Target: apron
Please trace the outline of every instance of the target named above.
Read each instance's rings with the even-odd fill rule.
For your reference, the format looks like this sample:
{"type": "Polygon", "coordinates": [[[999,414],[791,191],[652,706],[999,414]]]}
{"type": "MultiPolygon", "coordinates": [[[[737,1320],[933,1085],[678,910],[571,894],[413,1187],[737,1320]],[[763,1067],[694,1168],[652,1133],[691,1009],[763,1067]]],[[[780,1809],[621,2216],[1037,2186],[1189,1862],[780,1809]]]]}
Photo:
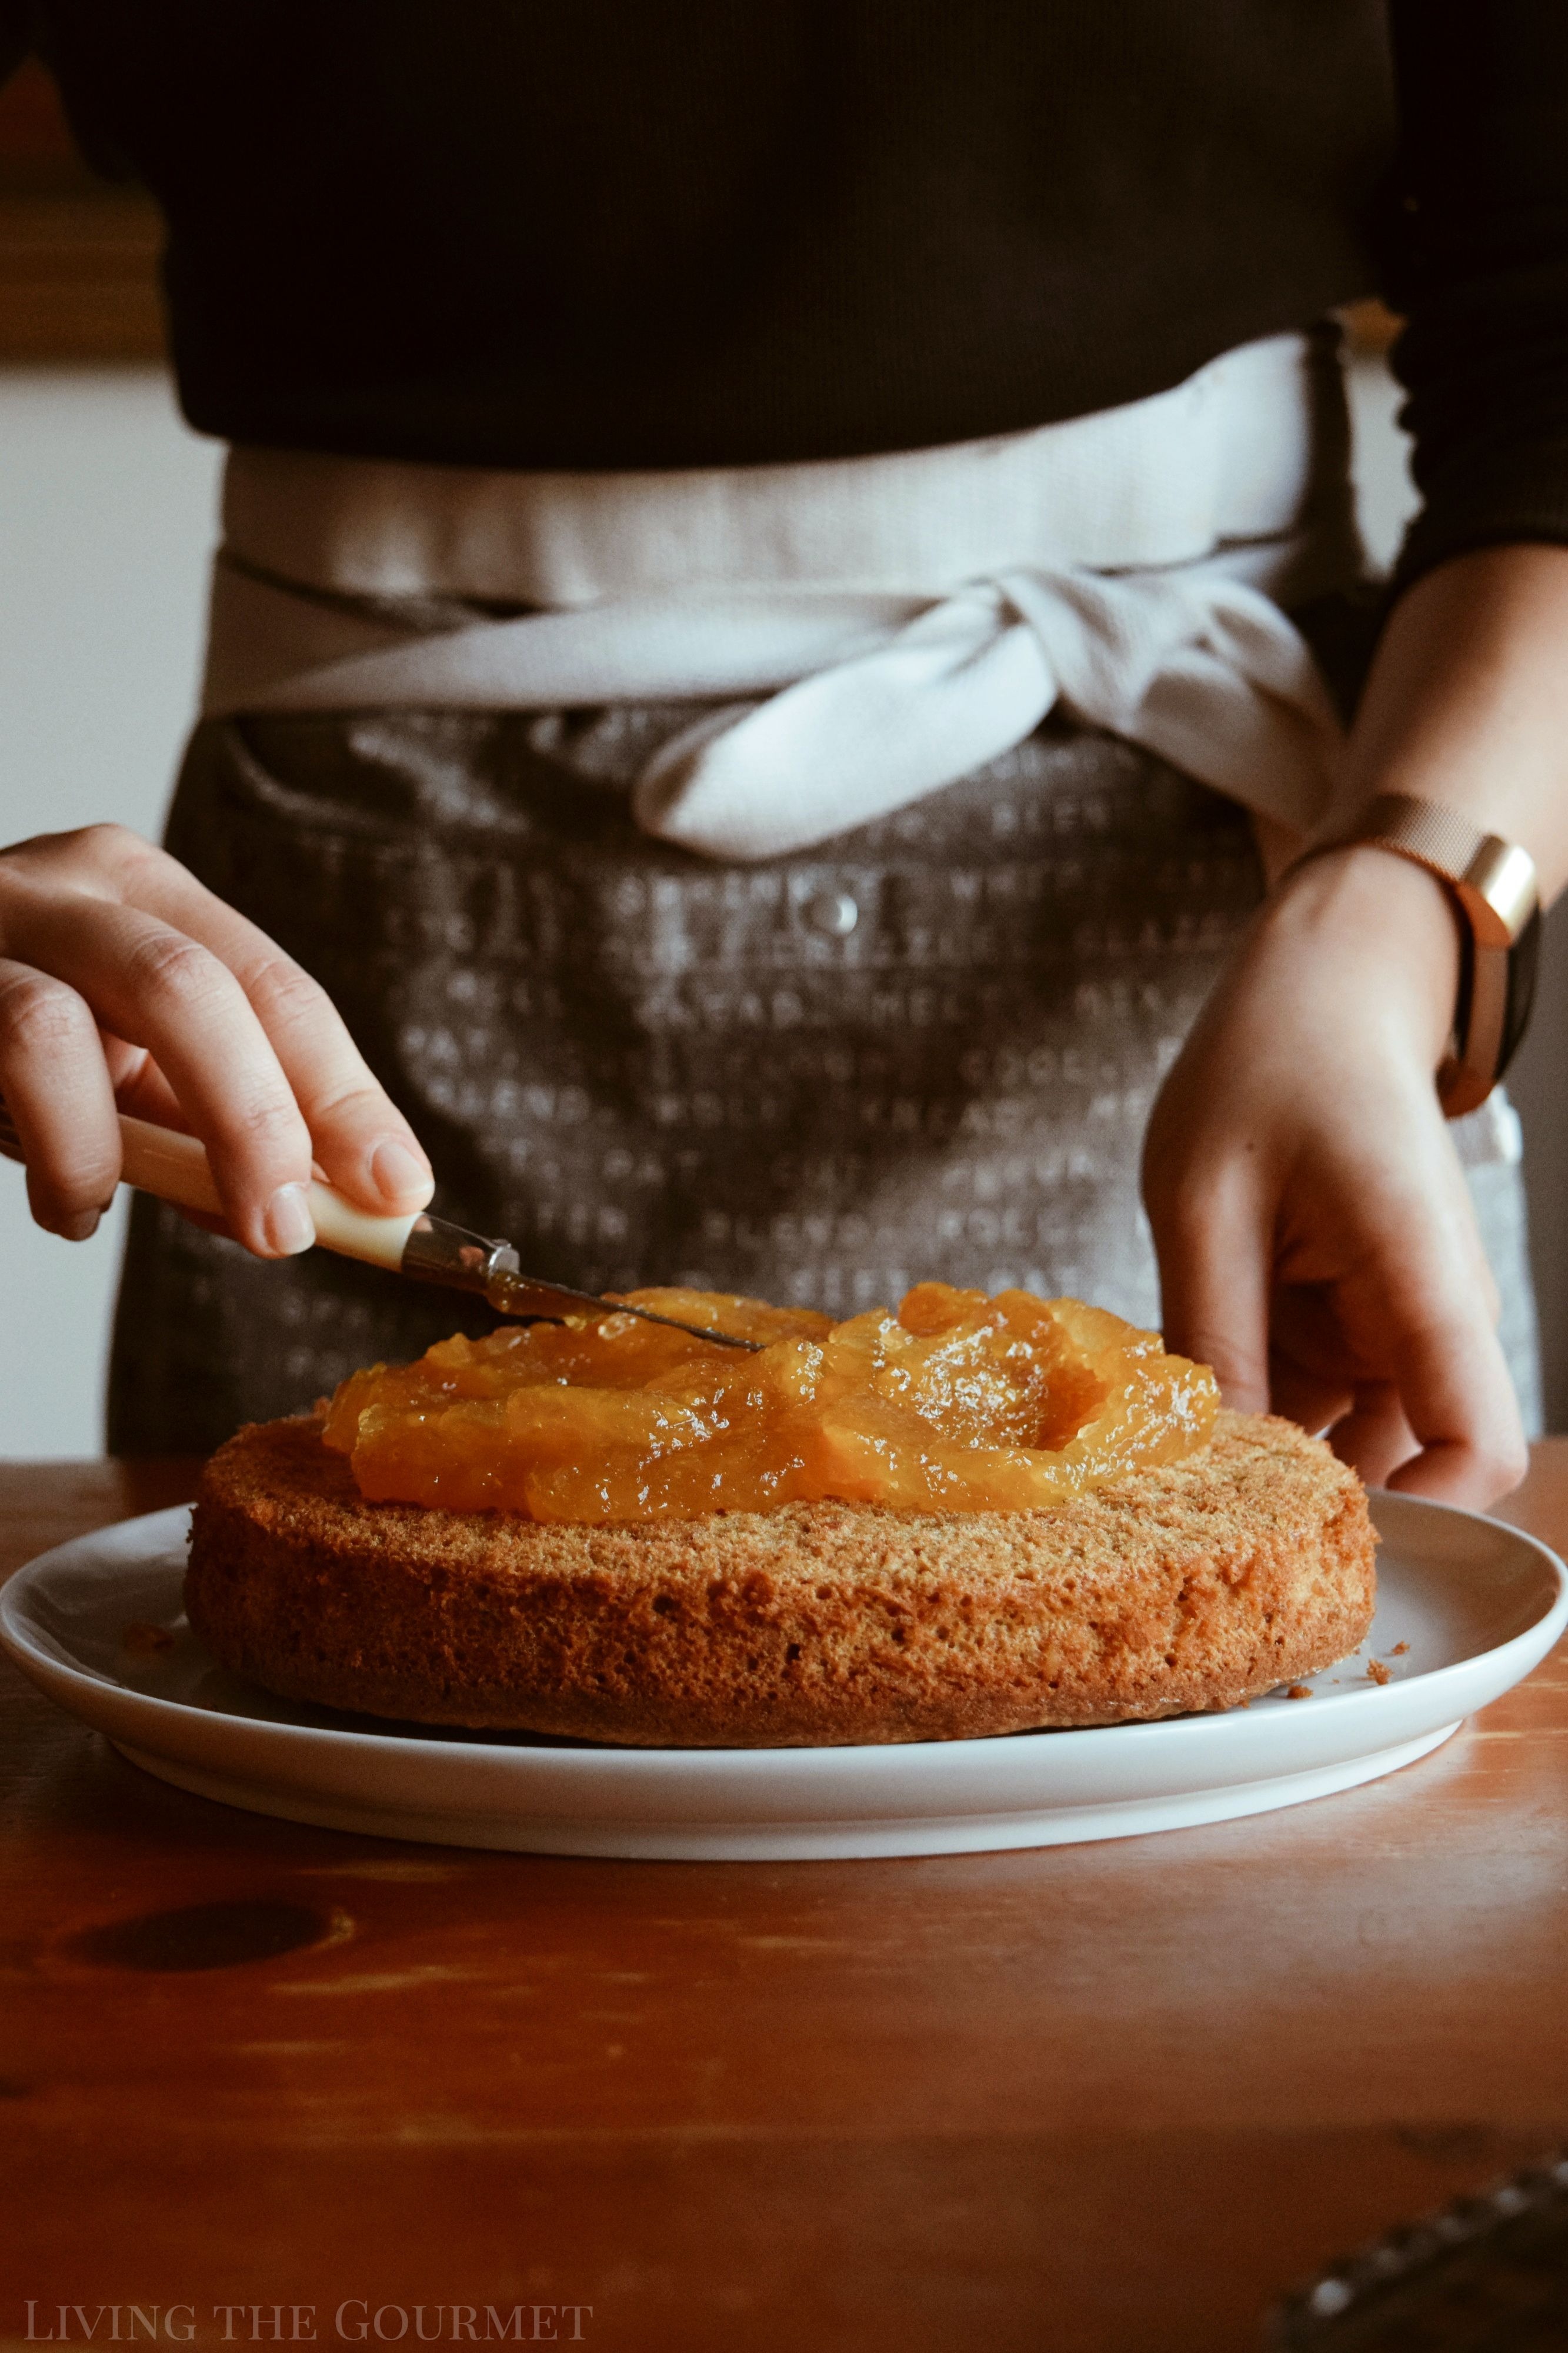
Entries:
{"type": "MultiPolygon", "coordinates": [[[[471,704],[317,710],[295,686],[252,676],[195,731],[165,837],[171,851],[316,976],[433,1158],[437,1213],[515,1242],[527,1270],[598,1292],[674,1282],[849,1314],[896,1299],[919,1279],[1081,1295],[1146,1325],[1159,1323],[1157,1272],[1137,1190],[1142,1133],[1159,1084],[1263,891],[1247,812],[1167,755],[1058,702],[1003,750],[936,785],[879,782],[826,837],[777,843],[775,794],[736,808],[732,778],[700,765],[781,681],[726,676],[721,692],[633,693],[502,710],[471,704]],[[659,812],[674,839],[650,829],[648,778],[663,779],[659,812]]],[[[319,1252],[266,1264],[144,1198],[133,1208],[110,1373],[110,1446],[119,1453],[207,1451],[243,1422],[303,1410],[361,1364],[407,1358],[452,1331],[490,1328],[484,1308],[319,1252]]],[[[1515,1118],[1499,1096],[1455,1129],[1504,1306],[1504,1345],[1532,1428],[1540,1408],[1515,1118]]],[[[325,565],[329,636],[316,661],[376,659],[405,619],[367,566],[343,588],[325,565]]],[[[1342,701],[1352,694],[1373,633],[1372,604],[1331,590],[1299,612],[1342,701]]],[[[909,596],[884,554],[863,565],[856,594],[909,596]]],[[[421,618],[455,586],[420,556],[421,618]]],[[[1168,692],[1144,733],[1182,742],[1168,692]]],[[[502,628],[523,600],[496,595],[481,581],[502,628]]],[[[232,673],[259,638],[217,648],[232,673]]],[[[434,634],[461,637],[461,615],[436,611],[434,634]]],[[[271,563],[242,585],[271,593],[271,563]]],[[[1107,506],[1102,448],[1093,510],[1107,506]]]]}

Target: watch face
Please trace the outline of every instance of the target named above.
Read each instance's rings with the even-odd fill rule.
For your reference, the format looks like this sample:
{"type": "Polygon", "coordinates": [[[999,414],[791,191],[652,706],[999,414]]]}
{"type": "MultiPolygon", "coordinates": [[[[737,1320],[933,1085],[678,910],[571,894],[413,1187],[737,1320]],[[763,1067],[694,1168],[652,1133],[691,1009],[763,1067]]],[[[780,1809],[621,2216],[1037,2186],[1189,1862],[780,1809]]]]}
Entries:
{"type": "Polygon", "coordinates": [[[1540,908],[1535,909],[1507,955],[1506,996],[1501,1035],[1495,1075],[1500,1080],[1512,1058],[1527,1028],[1535,995],[1538,976],[1542,927],[1540,908]]]}

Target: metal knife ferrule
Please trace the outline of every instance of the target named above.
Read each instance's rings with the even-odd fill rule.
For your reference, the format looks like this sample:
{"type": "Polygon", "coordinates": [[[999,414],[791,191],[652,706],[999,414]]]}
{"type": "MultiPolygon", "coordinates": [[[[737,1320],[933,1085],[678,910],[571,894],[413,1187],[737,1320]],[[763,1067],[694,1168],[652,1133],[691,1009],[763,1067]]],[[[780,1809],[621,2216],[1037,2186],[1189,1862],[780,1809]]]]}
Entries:
{"type": "Polygon", "coordinates": [[[493,1240],[425,1213],[415,1218],[403,1250],[399,1271],[413,1279],[446,1287],[466,1290],[488,1298],[498,1277],[518,1273],[520,1261],[515,1249],[504,1241],[493,1240]]]}

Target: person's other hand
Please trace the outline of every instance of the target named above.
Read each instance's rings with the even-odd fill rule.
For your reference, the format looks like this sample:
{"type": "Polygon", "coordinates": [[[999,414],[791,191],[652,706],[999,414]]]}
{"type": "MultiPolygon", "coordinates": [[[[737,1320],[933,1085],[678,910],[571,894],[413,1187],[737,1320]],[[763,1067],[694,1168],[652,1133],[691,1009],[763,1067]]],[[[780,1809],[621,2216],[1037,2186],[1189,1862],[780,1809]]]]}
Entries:
{"type": "Polygon", "coordinates": [[[1226,1403],[1247,1412],[1272,1409],[1331,1436],[1336,1451],[1368,1481],[1482,1508],[1517,1483],[1528,1464],[1519,1410],[1495,1330],[1497,1299],[1459,1166],[1432,1080],[1446,1042],[1457,986],[1458,925],[1440,885],[1405,860],[1367,847],[1328,853],[1299,870],[1263,911],[1201,1017],[1158,1097],[1145,1145],[1143,1187],[1161,1268],[1166,1345],[1214,1366],[1226,1403]]]}
{"type": "Polygon", "coordinates": [[[0,1089],[23,1145],[32,1212],[42,1226],[75,1240],[91,1233],[121,1176],[117,1109],[196,1134],[205,1145],[233,1236],[263,1258],[294,1254],[314,1240],[305,1193],[313,1166],[365,1208],[392,1215],[423,1208],[434,1187],[427,1161],[410,1127],[373,1077],[321,987],[257,928],[205,890],[174,860],[121,827],[106,825],[28,840],[0,851],[0,1089]]]}

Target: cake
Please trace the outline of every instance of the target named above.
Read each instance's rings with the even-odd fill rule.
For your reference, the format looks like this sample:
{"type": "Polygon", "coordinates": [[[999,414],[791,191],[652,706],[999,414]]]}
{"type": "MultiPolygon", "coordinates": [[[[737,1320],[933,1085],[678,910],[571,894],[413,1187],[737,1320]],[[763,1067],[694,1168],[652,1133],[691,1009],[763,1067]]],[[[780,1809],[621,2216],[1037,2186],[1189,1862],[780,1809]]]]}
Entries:
{"type": "MultiPolygon", "coordinates": [[[[1101,1391],[1083,1388],[1083,1348],[1049,1375],[1060,1386],[1072,1366],[1079,1429],[1110,1431],[1099,1455],[1070,1452],[1069,1439],[1044,1457],[1058,1467],[1057,1499],[1022,1508],[931,1508],[834,1493],[785,1497],[764,1509],[686,1506],[648,1516],[540,1516],[366,1493],[339,1418],[270,1422],[240,1431],[211,1461],[202,1479],[186,1589],[191,1626],[227,1669],[289,1698],[384,1718],[654,1746],[799,1746],[974,1737],[1224,1709],[1299,1679],[1352,1651],[1373,1609],[1373,1538],[1360,1481],[1321,1442],[1292,1423],[1217,1410],[1207,1389],[1143,1335],[1099,1358],[1101,1391]],[[1129,1396],[1187,1398],[1184,1438],[1167,1411],[1142,1460],[1127,1467],[1137,1415],[1116,1421],[1103,1366],[1120,1365],[1129,1396]]],[[[982,1302],[1016,1385],[1026,1310],[982,1302]]],[[[352,1394],[353,1429],[379,1434],[382,1487],[391,1406],[363,1387],[352,1394]]],[[[420,1423],[414,1483],[429,1480],[430,1414],[420,1423]]],[[[718,1354],[679,1340],[626,1344],[718,1354]]]]}

